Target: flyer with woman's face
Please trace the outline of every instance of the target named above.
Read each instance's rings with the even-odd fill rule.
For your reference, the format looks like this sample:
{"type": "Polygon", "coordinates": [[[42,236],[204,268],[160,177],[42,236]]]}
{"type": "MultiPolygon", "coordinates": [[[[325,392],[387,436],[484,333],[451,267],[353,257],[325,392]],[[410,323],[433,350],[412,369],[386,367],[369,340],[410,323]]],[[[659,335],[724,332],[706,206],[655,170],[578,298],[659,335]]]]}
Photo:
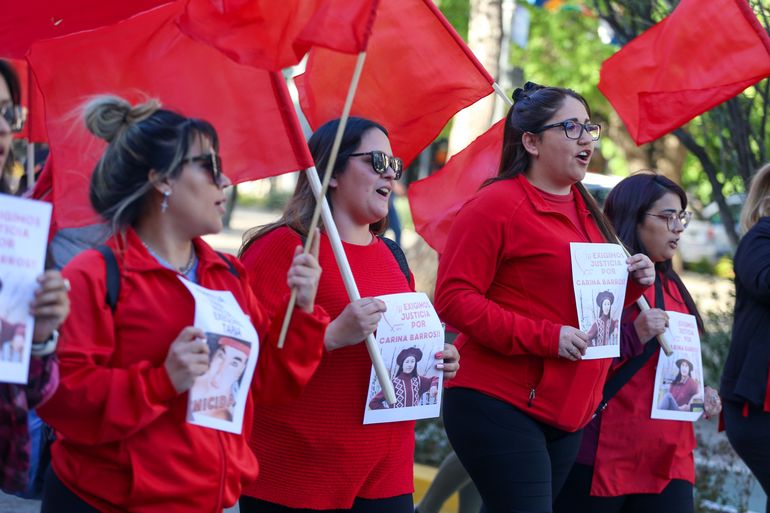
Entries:
{"type": "Polygon", "coordinates": [[[577,309],[579,329],[588,335],[588,347],[582,359],[612,358],[620,355],[620,319],[622,312],[628,276],[626,257],[621,247],[617,244],[581,243],[570,243],[572,266],[573,287],[577,309]]]}
{"type": "Polygon", "coordinates": [[[231,291],[209,290],[180,277],[195,299],[195,317],[194,326],[200,328],[205,332],[209,353],[209,366],[207,371],[195,380],[189,392],[187,419],[189,423],[239,434],[242,430],[245,406],[258,357],[259,347],[258,335],[248,316],[242,311],[231,291]]]}
{"type": "Polygon", "coordinates": [[[661,348],[659,355],[654,387],[651,418],[686,421],[697,421],[704,411],[704,396],[703,369],[701,357],[701,347],[696,319],[693,315],[667,311],[669,318],[669,326],[667,333],[671,342],[672,355],[666,356],[661,348]]]}
{"type": "Polygon", "coordinates": [[[391,422],[437,417],[440,412],[443,373],[435,367],[437,361],[434,355],[444,347],[444,329],[432,304],[424,293],[402,293],[378,297],[386,303],[387,309],[380,320],[375,337],[394,386],[396,403],[391,405],[385,399],[373,367],[371,371],[363,424],[391,422]]]}

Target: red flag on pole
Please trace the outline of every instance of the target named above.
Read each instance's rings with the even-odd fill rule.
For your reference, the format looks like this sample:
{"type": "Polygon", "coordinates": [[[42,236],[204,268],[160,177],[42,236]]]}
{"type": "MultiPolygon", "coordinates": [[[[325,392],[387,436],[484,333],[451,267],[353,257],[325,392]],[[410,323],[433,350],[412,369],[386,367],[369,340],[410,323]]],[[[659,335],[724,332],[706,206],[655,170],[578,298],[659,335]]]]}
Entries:
{"type": "Polygon", "coordinates": [[[443,252],[450,227],[456,214],[464,204],[480,187],[484,181],[498,174],[502,147],[503,133],[505,118],[477,138],[462,151],[453,156],[444,167],[432,175],[411,184],[408,190],[409,202],[415,229],[431,247],[439,253],[443,252]]]}
{"type": "Polygon", "coordinates": [[[379,0],[288,0],[187,0],[185,10],[178,22],[181,30],[194,39],[219,49],[236,62],[266,69],[277,70],[297,64],[314,44],[346,53],[357,53],[365,49],[379,0]]]}
{"type": "Polygon", "coordinates": [[[108,93],[120,95],[134,102],[150,97],[158,97],[166,107],[190,116],[207,119],[218,129],[225,171],[234,182],[256,179],[310,167],[312,163],[281,74],[236,64],[216,50],[192,40],[180,32],[174,21],[180,12],[181,4],[169,4],[108,27],[34,44],[28,56],[31,69],[44,97],[48,133],[55,164],[53,181],[57,220],[60,227],[82,226],[96,220],[88,200],[88,185],[93,168],[104,147],[104,143],[88,133],[77,109],[90,95],[108,93]]]}
{"type": "Polygon", "coordinates": [[[23,58],[31,44],[38,40],[53,38],[114,23],[139,13],[169,2],[171,0],[137,0],[125,1],[91,0],[5,0],[0,18],[0,56],[4,57],[23,58]]]}
{"type": "MultiPolygon", "coordinates": [[[[393,151],[407,163],[435,138],[446,123],[456,112],[491,93],[493,80],[431,0],[387,0],[380,4],[366,51],[366,61],[350,115],[365,117],[381,123],[389,130],[393,151]]],[[[339,117],[343,107],[346,90],[339,84],[352,76],[356,60],[355,56],[314,47],[309,53],[306,72],[296,78],[302,109],[314,130],[327,121],[339,117]]]]}
{"type": "Polygon", "coordinates": [[[603,63],[598,87],[616,109],[637,144],[647,143],[677,128],[698,115],[731,98],[750,86],[770,75],[770,39],[754,14],[746,0],[682,0],[669,16],[630,42],[603,63]]]}

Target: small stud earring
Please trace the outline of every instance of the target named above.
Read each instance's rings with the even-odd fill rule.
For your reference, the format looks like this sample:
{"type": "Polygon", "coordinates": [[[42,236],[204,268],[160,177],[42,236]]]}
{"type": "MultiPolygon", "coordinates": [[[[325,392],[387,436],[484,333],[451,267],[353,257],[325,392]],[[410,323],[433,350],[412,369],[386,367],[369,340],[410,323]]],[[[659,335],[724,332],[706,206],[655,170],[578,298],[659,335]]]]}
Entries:
{"type": "Polygon", "coordinates": [[[161,213],[165,213],[169,205],[168,201],[171,194],[171,190],[166,190],[162,192],[163,196],[163,199],[160,206],[161,208],[161,213]]]}

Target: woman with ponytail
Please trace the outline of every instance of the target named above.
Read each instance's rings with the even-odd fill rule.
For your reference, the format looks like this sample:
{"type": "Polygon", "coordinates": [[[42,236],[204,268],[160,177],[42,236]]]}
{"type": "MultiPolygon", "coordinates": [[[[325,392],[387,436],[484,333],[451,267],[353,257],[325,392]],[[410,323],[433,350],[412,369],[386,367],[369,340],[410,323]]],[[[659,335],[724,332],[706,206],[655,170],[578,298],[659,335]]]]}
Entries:
{"type": "MultiPolygon", "coordinates": [[[[296,253],[288,270],[287,284],[297,288],[297,308],[285,350],[272,350],[281,323],[268,316],[249,288],[246,272],[234,257],[216,253],[200,236],[221,231],[228,178],[223,174],[217,134],[210,123],[163,109],[153,100],[135,107],[118,97],[97,97],[84,108],[88,130],[109,143],[93,173],[90,189],[91,204],[115,232],[104,247],[79,254],[62,271],[72,284],[73,313],[63,325],[60,342],[61,384],[56,394],[39,412],[59,435],[52,449],[52,469],[47,476],[41,512],[186,512],[219,511],[236,503],[243,485],[257,477],[257,461],[247,444],[253,417],[252,397],[262,397],[267,383],[274,392],[299,388],[320,360],[325,327],[326,315],[314,305],[320,269],[315,256],[296,253]],[[187,423],[188,394],[195,380],[209,369],[209,348],[204,331],[194,326],[196,303],[181,277],[213,291],[228,291],[259,333],[260,354],[245,411],[241,435],[187,423]],[[109,291],[118,292],[115,302],[108,301],[109,291]],[[107,284],[117,279],[119,289],[107,284]]],[[[277,392],[270,400],[282,400],[277,392]]]]}
{"type": "MultiPolygon", "coordinates": [[[[578,329],[577,309],[572,288],[570,242],[616,242],[611,226],[581,183],[602,129],[590,120],[589,105],[573,90],[529,84],[517,90],[505,124],[502,154],[498,176],[487,181],[455,217],[439,266],[435,305],[442,319],[462,332],[457,341],[464,365],[445,393],[444,424],[454,449],[476,485],[489,512],[549,512],[578,452],[581,428],[588,423],[600,401],[610,359],[581,361],[590,339],[578,329]]],[[[629,285],[624,304],[632,303],[654,280],[654,267],[645,255],[628,257],[629,285]]]]}

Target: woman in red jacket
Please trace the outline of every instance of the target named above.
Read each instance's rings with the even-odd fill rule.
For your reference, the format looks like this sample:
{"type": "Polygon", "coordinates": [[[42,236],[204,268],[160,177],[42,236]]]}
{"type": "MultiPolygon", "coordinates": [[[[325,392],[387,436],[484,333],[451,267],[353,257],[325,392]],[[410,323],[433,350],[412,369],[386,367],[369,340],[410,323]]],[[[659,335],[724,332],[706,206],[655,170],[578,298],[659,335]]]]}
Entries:
{"type": "MultiPolygon", "coordinates": [[[[612,367],[618,368],[633,358],[649,358],[608,402],[607,407],[586,427],[577,460],[555,505],[557,513],[629,513],[634,512],[693,513],[694,456],[695,440],[692,422],[652,419],[651,410],[659,350],[655,337],[664,332],[668,319],[666,310],[694,315],[701,330],[703,325],[692,298],[671,264],[681,235],[690,220],[685,191],[664,176],[646,172],[634,175],[617,184],[606,200],[605,211],[623,242],[633,251],[645,252],[656,265],[656,287],[645,292],[649,305],[656,305],[656,293],[664,304],[641,313],[635,304],[625,310],[621,322],[621,357],[612,367]]],[[[706,387],[705,411],[709,415],[718,414],[721,408],[718,396],[713,389],[706,387]]],[[[676,362],[679,369],[692,372],[692,364],[683,358],[676,362]]],[[[693,384],[694,379],[688,372],[687,379],[677,375],[676,382],[693,384]]],[[[679,398],[680,392],[671,392],[679,398]]]]}
{"type": "MultiPolygon", "coordinates": [[[[362,425],[367,398],[371,364],[363,339],[375,330],[386,304],[372,296],[413,291],[413,277],[401,268],[393,251],[377,234],[384,232],[389,197],[402,172],[402,163],[393,154],[386,130],[372,121],[353,117],[348,120],[333,171],[328,197],[335,222],[362,299],[350,303],[326,233],[321,234],[320,262],[324,270],[320,281],[317,301],[333,318],[322,340],[326,348],[321,364],[299,398],[279,406],[261,409],[254,419],[254,429],[250,443],[262,465],[260,477],[253,486],[246,487],[239,506],[242,513],[281,513],[329,510],[362,513],[413,513],[414,421],[362,425]]],[[[271,311],[282,312],[280,298],[289,292],[285,282],[269,278],[283,273],[291,261],[292,248],[306,235],[316,201],[306,177],[303,173],[281,219],[248,235],[240,258],[248,269],[272,270],[250,284],[271,311]]],[[[319,171],[326,168],[339,121],[332,121],[319,128],[308,142],[319,171]]],[[[446,344],[441,352],[423,355],[449,379],[456,373],[458,354],[454,347],[446,344]]]]}
{"type": "MultiPolygon", "coordinates": [[[[580,429],[588,423],[599,402],[610,359],[581,361],[589,341],[587,334],[577,330],[578,318],[572,286],[570,242],[604,242],[613,238],[613,230],[581,183],[600,134],[600,126],[591,122],[586,101],[572,90],[528,84],[514,92],[514,103],[506,119],[499,176],[488,181],[462,208],[453,223],[439,266],[436,303],[440,316],[462,333],[456,341],[463,358],[463,368],[444,394],[444,423],[451,443],[477,487],[489,512],[548,512],[574,460],[580,441],[580,429]]],[[[636,255],[627,259],[631,276],[624,304],[634,301],[654,279],[653,266],[645,255],[636,255]]]]}
{"type": "MultiPolygon", "coordinates": [[[[258,331],[260,354],[252,387],[257,396],[293,389],[306,379],[320,360],[322,344],[313,342],[324,333],[327,318],[314,304],[320,269],[314,256],[298,254],[288,266],[288,283],[298,288],[297,312],[286,350],[273,351],[272,344],[281,322],[272,323],[249,289],[246,274],[235,258],[217,253],[199,237],[221,230],[225,198],[223,190],[230,182],[222,172],[216,131],[209,123],[162,109],[154,100],[134,107],[118,97],[98,97],[85,107],[88,130],[109,143],[92,176],[90,194],[92,206],[113,228],[114,234],[107,244],[118,263],[119,296],[114,306],[107,303],[107,256],[93,249],[82,252],[62,272],[72,285],[72,314],[63,325],[60,343],[61,383],[54,397],[40,409],[41,416],[55,428],[58,436],[52,450],[52,470],[46,478],[42,512],[219,512],[236,502],[244,482],[256,479],[257,463],[243,435],[187,423],[188,389],[209,368],[209,348],[204,330],[193,326],[197,306],[182,277],[212,291],[228,291],[258,331]]],[[[245,406],[243,433],[249,434],[253,407],[250,393],[245,406]]]]}

